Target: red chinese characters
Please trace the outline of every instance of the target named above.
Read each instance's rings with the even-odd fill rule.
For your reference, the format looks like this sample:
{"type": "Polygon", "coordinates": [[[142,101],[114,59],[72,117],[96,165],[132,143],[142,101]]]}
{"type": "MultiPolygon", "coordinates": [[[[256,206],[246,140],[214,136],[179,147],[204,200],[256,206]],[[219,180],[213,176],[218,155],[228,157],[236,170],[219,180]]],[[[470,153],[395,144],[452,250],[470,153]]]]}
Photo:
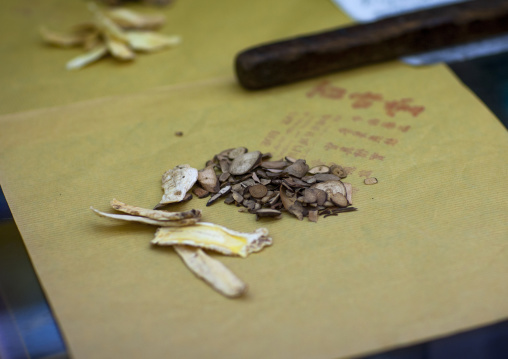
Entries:
{"type": "Polygon", "coordinates": [[[411,105],[413,99],[408,98],[404,98],[400,100],[388,101],[385,102],[385,111],[390,117],[394,117],[398,112],[409,112],[413,117],[417,117],[419,114],[425,110],[424,106],[411,105]]]}
{"type": "Polygon", "coordinates": [[[369,92],[360,93],[356,92],[358,93],[353,93],[349,95],[349,98],[353,100],[352,107],[357,109],[362,108],[367,108],[371,107],[374,101],[382,101],[384,97],[380,94],[369,92]]]}
{"type": "Polygon", "coordinates": [[[330,150],[334,150],[338,149],[338,146],[330,142],[329,142],[327,143],[326,143],[324,147],[326,151],[330,150]]]}
{"type": "Polygon", "coordinates": [[[382,160],[380,161],[384,160],[384,156],[379,155],[376,151],[375,153],[371,154],[371,157],[370,155],[369,160],[382,160]]]}
{"type": "Polygon", "coordinates": [[[264,146],[269,146],[271,145],[273,140],[277,138],[280,134],[280,132],[278,131],[272,130],[267,134],[261,143],[264,146]]]}
{"type": "Polygon", "coordinates": [[[388,138],[384,140],[384,142],[385,144],[393,146],[398,143],[398,140],[394,138],[388,138]]]}
{"type": "MultiPolygon", "coordinates": [[[[376,103],[383,105],[385,112],[388,116],[393,117],[400,112],[408,112],[415,118],[425,110],[425,106],[415,105],[412,98],[403,98],[399,100],[386,100],[382,94],[376,93],[369,91],[363,92],[355,92],[346,97],[351,101],[351,107],[354,109],[366,109],[371,107],[376,103]]],[[[348,91],[344,88],[332,85],[330,81],[324,80],[319,83],[305,94],[307,98],[311,98],[318,97],[335,100],[340,100],[344,99],[348,91]]],[[[357,121],[363,120],[356,116],[352,120],[357,121]]]]}
{"type": "Polygon", "coordinates": [[[373,171],[369,170],[361,170],[358,172],[358,176],[360,177],[364,177],[367,178],[371,177],[373,171]]]}
{"type": "Polygon", "coordinates": [[[317,96],[330,99],[342,99],[347,92],[345,89],[331,85],[330,82],[325,80],[320,83],[315,87],[305,94],[309,98],[317,96]]]}
{"type": "Polygon", "coordinates": [[[341,147],[340,150],[348,155],[353,153],[354,149],[354,147],[341,147]]]}
{"type": "Polygon", "coordinates": [[[353,155],[356,157],[363,157],[365,158],[370,153],[364,149],[357,149],[354,153],[353,155]]]}

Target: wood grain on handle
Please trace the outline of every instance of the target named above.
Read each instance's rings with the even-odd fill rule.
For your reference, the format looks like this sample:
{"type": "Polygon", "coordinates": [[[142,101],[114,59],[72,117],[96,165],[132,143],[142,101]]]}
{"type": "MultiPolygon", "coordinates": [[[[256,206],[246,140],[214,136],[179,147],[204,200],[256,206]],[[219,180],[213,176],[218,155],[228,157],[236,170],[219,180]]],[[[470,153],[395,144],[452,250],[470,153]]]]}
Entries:
{"type": "Polygon", "coordinates": [[[475,0],[383,19],[376,22],[351,26],[253,47],[238,54],[235,60],[237,78],[241,85],[248,89],[261,89],[297,81],[341,70],[394,59],[407,55],[471,41],[508,31],[508,0],[475,0]]]}

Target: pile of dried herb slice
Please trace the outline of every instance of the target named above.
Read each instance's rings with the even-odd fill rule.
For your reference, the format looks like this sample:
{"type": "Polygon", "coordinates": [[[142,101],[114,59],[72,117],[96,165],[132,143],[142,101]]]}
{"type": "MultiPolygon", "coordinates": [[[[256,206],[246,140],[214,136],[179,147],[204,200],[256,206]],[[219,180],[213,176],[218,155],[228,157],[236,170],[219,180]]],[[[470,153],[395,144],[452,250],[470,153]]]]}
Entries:
{"type": "Polygon", "coordinates": [[[222,198],[226,204],[235,204],[242,207],[244,211],[255,214],[257,219],[264,217],[281,218],[282,210],[290,213],[300,220],[306,217],[311,221],[316,222],[319,215],[329,216],[357,210],[352,204],[352,195],[353,189],[351,184],[343,181],[347,174],[343,167],[336,165],[329,166],[321,165],[310,168],[304,160],[287,157],[276,161],[270,161],[271,154],[258,151],[249,152],[245,147],[239,147],[222,151],[206,163],[206,167],[198,172],[197,184],[193,189],[193,193],[200,198],[211,197],[208,201],[207,207],[222,198]]]}
{"type": "Polygon", "coordinates": [[[105,11],[101,11],[94,3],[89,3],[88,8],[92,13],[93,17],[91,21],[78,24],[69,32],[63,33],[52,31],[44,27],[40,30],[43,40],[50,45],[61,47],[81,47],[87,52],[67,62],[66,68],[74,71],[100,59],[108,54],[121,61],[132,61],[136,56],[135,52],[152,52],[177,45],[181,42],[180,37],[175,35],[171,36],[162,35],[152,31],[161,27],[165,21],[164,15],[158,14],[143,14],[124,8],[117,8],[105,11]]]}
{"type": "Polygon", "coordinates": [[[152,244],[167,246],[172,246],[192,272],[213,287],[218,292],[228,297],[239,297],[247,291],[247,285],[219,261],[207,255],[203,250],[211,250],[226,255],[246,256],[272,244],[267,228],[259,228],[252,233],[238,232],[213,223],[201,222],[201,211],[194,209],[182,212],[170,212],[160,209],[171,204],[192,199],[191,191],[200,198],[210,196],[207,207],[223,197],[225,203],[241,206],[243,210],[255,214],[257,219],[262,217],[281,218],[283,210],[302,220],[305,216],[311,221],[316,222],[319,215],[329,216],[356,210],[352,205],[352,185],[342,181],[347,175],[346,171],[339,165],[309,167],[304,160],[286,157],[278,161],[269,161],[271,155],[256,151],[250,152],[244,147],[223,150],[206,163],[205,168],[199,171],[187,164],[179,165],[165,172],[162,177],[162,186],[164,193],[159,204],[152,210],[128,205],[115,199],[110,202],[111,207],[124,214],[105,213],[90,207],[97,215],[118,220],[137,222],[158,226],[152,244]]]}

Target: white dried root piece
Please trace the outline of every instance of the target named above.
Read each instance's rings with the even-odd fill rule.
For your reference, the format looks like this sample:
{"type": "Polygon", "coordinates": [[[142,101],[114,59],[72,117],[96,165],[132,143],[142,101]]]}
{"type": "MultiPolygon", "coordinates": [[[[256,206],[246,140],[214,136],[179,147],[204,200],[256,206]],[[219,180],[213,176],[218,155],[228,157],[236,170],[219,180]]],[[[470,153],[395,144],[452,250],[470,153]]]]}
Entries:
{"type": "Polygon", "coordinates": [[[142,14],[123,8],[117,8],[107,12],[106,15],[108,17],[118,25],[125,29],[155,29],[161,27],[165,22],[165,16],[160,14],[146,15],[142,14]]]}
{"type": "Polygon", "coordinates": [[[76,57],[71,60],[65,65],[68,70],[74,70],[79,69],[85,66],[98,60],[104,56],[108,53],[107,47],[103,44],[100,44],[84,54],[76,57]]]}
{"type": "Polygon", "coordinates": [[[111,207],[116,210],[122,212],[135,216],[139,216],[161,221],[178,221],[191,218],[199,220],[201,217],[201,210],[192,209],[192,210],[180,212],[172,212],[160,210],[147,209],[135,206],[129,205],[115,199],[110,202],[111,207]]]}
{"type": "Polygon", "coordinates": [[[187,164],[176,166],[176,167],[165,172],[162,177],[162,187],[164,191],[164,194],[160,202],[156,207],[156,208],[166,204],[178,202],[182,201],[185,197],[187,193],[193,186],[196,182],[198,178],[198,170],[187,164]]]}
{"type": "Polygon", "coordinates": [[[139,31],[127,31],[126,35],[129,46],[133,49],[139,51],[143,51],[147,52],[156,51],[169,47],[176,46],[181,42],[181,38],[178,36],[166,36],[158,34],[153,32],[139,31]]]}
{"type": "Polygon", "coordinates": [[[247,285],[240,279],[229,269],[221,262],[207,255],[202,249],[179,245],[176,245],[172,247],[182,259],[189,269],[197,276],[205,281],[214,289],[220,293],[228,297],[239,297],[247,291],[247,285]]]}
{"type": "Polygon", "coordinates": [[[130,215],[114,214],[103,212],[96,209],[92,207],[90,207],[98,216],[108,218],[125,221],[142,223],[162,227],[172,227],[191,226],[197,223],[200,220],[197,218],[186,218],[178,220],[157,220],[150,218],[139,216],[130,215]]]}
{"type": "Polygon", "coordinates": [[[159,228],[156,232],[155,237],[151,242],[152,244],[165,245],[185,245],[213,250],[226,255],[237,255],[244,257],[251,253],[260,251],[264,247],[272,244],[272,240],[268,235],[268,230],[265,228],[258,228],[254,233],[246,233],[238,232],[216,224],[204,222],[200,222],[193,226],[177,228],[159,228]]]}

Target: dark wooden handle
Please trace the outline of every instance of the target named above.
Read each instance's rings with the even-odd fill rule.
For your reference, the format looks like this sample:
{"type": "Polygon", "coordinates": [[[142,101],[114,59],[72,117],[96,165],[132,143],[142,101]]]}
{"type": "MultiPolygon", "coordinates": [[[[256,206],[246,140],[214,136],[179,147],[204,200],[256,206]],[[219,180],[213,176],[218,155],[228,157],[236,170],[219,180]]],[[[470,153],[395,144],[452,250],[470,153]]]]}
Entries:
{"type": "Polygon", "coordinates": [[[508,31],[508,0],[475,0],[421,11],[388,18],[371,23],[352,26],[253,47],[238,54],[235,60],[237,78],[241,85],[248,89],[262,89],[313,77],[336,71],[398,58],[402,56],[467,42],[508,31]]]}

